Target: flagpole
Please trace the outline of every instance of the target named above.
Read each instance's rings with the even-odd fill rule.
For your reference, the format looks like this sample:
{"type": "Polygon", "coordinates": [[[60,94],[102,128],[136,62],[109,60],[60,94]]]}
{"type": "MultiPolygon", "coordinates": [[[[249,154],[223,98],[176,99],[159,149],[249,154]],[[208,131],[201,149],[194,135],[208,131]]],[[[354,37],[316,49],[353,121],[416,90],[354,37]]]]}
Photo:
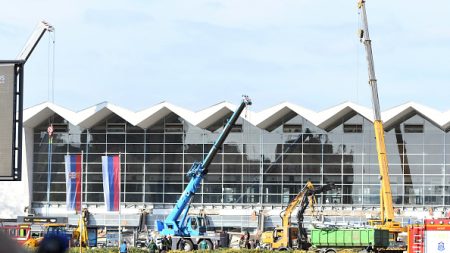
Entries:
{"type": "Polygon", "coordinates": [[[83,198],[83,163],[84,165],[83,156],[84,153],[82,149],[81,156],[81,161],[80,168],[81,166],[80,176],[81,180],[80,199],[80,220],[79,225],[81,226],[80,233],[80,237],[79,241],[80,247],[80,253],[82,253],[82,240],[84,225],[84,221],[81,219],[83,219],[82,214],[83,206],[82,208],[83,198]]]}
{"type": "Polygon", "coordinates": [[[48,168],[47,187],[47,202],[46,215],[49,216],[50,200],[50,190],[52,165],[52,146],[53,130],[54,132],[53,126],[51,123],[50,125],[47,129],[48,137],[48,168]]]}
{"type": "Polygon", "coordinates": [[[119,245],[120,245],[122,241],[121,238],[121,172],[120,174],[121,168],[121,153],[119,153],[119,245]]]}

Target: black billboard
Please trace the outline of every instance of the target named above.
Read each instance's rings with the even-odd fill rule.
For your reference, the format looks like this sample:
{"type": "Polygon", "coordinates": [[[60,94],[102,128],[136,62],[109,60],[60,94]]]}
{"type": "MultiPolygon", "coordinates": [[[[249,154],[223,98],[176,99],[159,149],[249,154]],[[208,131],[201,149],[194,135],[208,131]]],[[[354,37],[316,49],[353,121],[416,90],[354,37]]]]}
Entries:
{"type": "Polygon", "coordinates": [[[21,180],[21,162],[22,124],[22,100],[23,102],[22,81],[23,65],[15,62],[0,62],[0,181],[14,181],[21,180]]]}

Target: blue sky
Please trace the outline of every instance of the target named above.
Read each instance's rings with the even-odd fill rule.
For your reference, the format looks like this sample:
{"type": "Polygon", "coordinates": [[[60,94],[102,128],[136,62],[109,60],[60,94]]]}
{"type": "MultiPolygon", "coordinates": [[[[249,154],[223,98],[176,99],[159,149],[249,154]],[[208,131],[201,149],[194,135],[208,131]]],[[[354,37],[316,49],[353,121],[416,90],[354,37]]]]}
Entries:
{"type": "MultiPolygon", "coordinates": [[[[346,101],[350,101],[370,107],[371,97],[367,79],[367,68],[364,49],[357,36],[359,21],[356,1],[298,0],[223,0],[105,1],[18,0],[2,3],[0,19],[0,59],[15,59],[39,20],[46,20],[56,28],[54,91],[54,103],[76,111],[106,101],[137,111],[165,101],[196,111],[223,101],[239,104],[241,94],[248,94],[254,101],[253,110],[259,111],[285,101],[292,102],[313,110],[319,111],[346,101]]],[[[436,0],[431,3],[417,0],[407,1],[367,0],[367,7],[381,107],[385,110],[409,101],[414,101],[442,111],[449,111],[450,57],[450,1],[436,0]]],[[[45,35],[25,66],[25,106],[28,107],[51,99],[49,92],[52,52],[49,36],[45,35]]]]}

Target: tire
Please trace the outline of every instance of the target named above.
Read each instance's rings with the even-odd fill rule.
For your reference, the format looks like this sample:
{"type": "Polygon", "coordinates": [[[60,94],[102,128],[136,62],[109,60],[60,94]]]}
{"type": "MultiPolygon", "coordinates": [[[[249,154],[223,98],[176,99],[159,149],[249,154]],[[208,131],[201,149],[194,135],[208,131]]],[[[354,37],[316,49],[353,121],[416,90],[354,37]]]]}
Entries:
{"type": "Polygon", "coordinates": [[[328,249],[324,252],[327,253],[336,253],[336,250],[332,249],[328,249]]]}
{"type": "Polygon", "coordinates": [[[203,239],[199,241],[198,240],[196,247],[197,250],[201,250],[200,247],[200,246],[204,241],[206,244],[206,250],[213,250],[213,243],[208,239],[203,239]]]}
{"type": "Polygon", "coordinates": [[[190,239],[185,239],[185,242],[183,246],[179,243],[177,247],[179,250],[186,251],[193,251],[194,249],[194,245],[190,239]]]}
{"type": "Polygon", "coordinates": [[[207,244],[208,250],[213,250],[213,243],[209,240],[205,240],[207,244]]]}

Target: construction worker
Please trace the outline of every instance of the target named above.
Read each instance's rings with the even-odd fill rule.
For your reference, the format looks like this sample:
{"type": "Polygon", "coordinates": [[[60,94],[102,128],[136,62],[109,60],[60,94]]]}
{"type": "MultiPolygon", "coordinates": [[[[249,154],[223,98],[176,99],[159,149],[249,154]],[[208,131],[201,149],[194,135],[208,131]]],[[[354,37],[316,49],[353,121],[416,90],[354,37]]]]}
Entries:
{"type": "Polygon", "coordinates": [[[124,240],[122,244],[121,244],[119,248],[120,252],[121,253],[126,253],[128,252],[128,248],[126,240],[124,240]]]}
{"type": "Polygon", "coordinates": [[[167,238],[167,250],[171,250],[172,248],[172,238],[170,234],[167,238]]]}
{"type": "Polygon", "coordinates": [[[157,249],[158,249],[156,244],[153,239],[152,239],[149,244],[148,246],[149,252],[150,253],[155,253],[157,249]]]}
{"type": "Polygon", "coordinates": [[[366,249],[366,252],[373,252],[373,247],[371,242],[370,242],[366,249]]]}

